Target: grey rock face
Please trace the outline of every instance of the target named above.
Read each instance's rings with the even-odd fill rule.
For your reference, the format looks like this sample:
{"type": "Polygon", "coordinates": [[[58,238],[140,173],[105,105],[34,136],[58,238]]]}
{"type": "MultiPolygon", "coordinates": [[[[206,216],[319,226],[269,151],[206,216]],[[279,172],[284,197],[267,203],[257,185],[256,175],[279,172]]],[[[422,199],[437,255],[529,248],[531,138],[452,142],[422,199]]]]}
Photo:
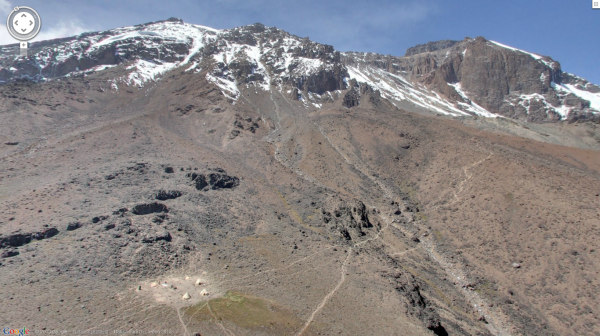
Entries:
{"type": "Polygon", "coordinates": [[[429,42],[425,44],[421,44],[407,49],[405,56],[412,56],[418,54],[440,50],[449,48],[459,43],[459,41],[449,40],[443,40],[439,41],[429,42]]]}
{"type": "Polygon", "coordinates": [[[429,55],[419,56],[417,66],[413,71],[413,75],[420,76],[419,80],[438,92],[454,101],[466,101],[449,84],[460,83],[463,91],[468,93],[470,100],[492,112],[505,116],[533,121],[556,120],[560,119],[554,108],[563,105],[574,107],[573,112],[587,113],[587,102],[572,95],[566,97],[553,87],[558,84],[562,84],[567,75],[563,73],[559,63],[547,57],[541,57],[541,61],[528,54],[498,46],[480,37],[473,40],[466,40],[443,52],[450,52],[443,61],[439,61],[441,55],[429,55]]]}

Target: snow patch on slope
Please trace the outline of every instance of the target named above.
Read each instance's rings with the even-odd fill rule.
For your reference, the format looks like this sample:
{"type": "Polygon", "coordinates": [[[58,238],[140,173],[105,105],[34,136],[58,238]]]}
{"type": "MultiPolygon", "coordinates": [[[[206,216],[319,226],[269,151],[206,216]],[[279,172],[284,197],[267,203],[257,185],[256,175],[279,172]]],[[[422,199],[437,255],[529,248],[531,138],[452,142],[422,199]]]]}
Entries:
{"type": "MultiPolygon", "coordinates": [[[[148,27],[146,31],[137,32],[137,36],[150,34],[154,37],[161,37],[160,41],[169,40],[174,42],[187,44],[189,47],[187,54],[183,55],[183,59],[176,62],[161,62],[159,53],[159,60],[154,62],[141,60],[137,60],[130,66],[126,69],[133,71],[127,75],[126,80],[130,85],[142,86],[149,81],[155,81],[163,74],[178,67],[188,64],[191,60],[209,40],[216,38],[215,30],[200,26],[182,23],[163,23],[148,27]]],[[[148,42],[145,38],[143,42],[146,48],[155,41],[148,42]]],[[[102,45],[104,41],[92,46],[95,47],[102,45]]],[[[125,36],[131,36],[132,34],[126,33],[125,36]]]]}
{"type": "Polygon", "coordinates": [[[596,112],[600,112],[600,93],[594,93],[581,89],[574,85],[570,84],[560,84],[552,83],[552,87],[556,90],[560,91],[564,93],[571,93],[580,98],[589,102],[592,109],[596,110],[596,112]]]}
{"type": "Polygon", "coordinates": [[[176,63],[158,63],[142,60],[138,60],[126,68],[129,70],[133,70],[126,76],[126,81],[129,85],[133,85],[141,87],[145,83],[151,81],[155,81],[157,77],[172,69],[176,66],[176,63]]]}
{"type": "Polygon", "coordinates": [[[457,108],[451,103],[441,97],[436,93],[420,87],[416,87],[408,82],[401,76],[376,68],[367,67],[363,68],[350,66],[346,68],[350,77],[358,82],[369,84],[374,90],[379,90],[382,97],[391,100],[392,102],[409,101],[416,105],[445,115],[456,116],[465,116],[469,114],[457,108]]]}
{"type": "Polygon", "coordinates": [[[206,79],[210,82],[214,84],[221,89],[222,93],[228,98],[233,100],[237,100],[240,94],[240,92],[234,80],[215,76],[209,73],[206,75],[206,79]]]}
{"type": "MultiPolygon", "coordinates": [[[[234,61],[243,60],[247,60],[254,67],[253,72],[261,75],[263,79],[252,82],[267,92],[270,88],[270,79],[266,67],[262,64],[261,59],[262,54],[259,47],[241,44],[233,43],[226,41],[222,47],[220,52],[213,55],[213,59],[219,64],[223,66],[230,66],[234,61]]],[[[208,75],[207,78],[221,88],[224,94],[230,98],[237,99],[237,93],[233,97],[229,95],[239,91],[235,82],[229,76],[229,70],[222,73],[217,73],[221,70],[215,69],[212,74],[208,75]]]]}
{"type": "Polygon", "coordinates": [[[524,108],[529,115],[530,111],[530,108],[533,101],[542,103],[545,107],[546,111],[553,110],[560,115],[561,119],[563,120],[567,118],[571,110],[569,107],[562,105],[558,107],[554,106],[547,102],[546,98],[542,95],[538,93],[534,93],[530,94],[521,94],[518,98],[518,104],[524,108]]]}
{"type": "MultiPolygon", "coordinates": [[[[130,73],[118,79],[130,85],[143,86],[146,82],[156,80],[163,74],[175,68],[188,64],[207,42],[215,39],[220,31],[210,28],[198,25],[167,21],[150,24],[140,31],[139,27],[134,26],[121,28],[80,37],[56,46],[43,49],[33,56],[38,66],[42,68],[73,59],[79,60],[96,54],[104,49],[114,47],[116,58],[130,57],[127,50],[145,50],[147,55],[142,59],[135,55],[126,68],[130,73]],[[186,53],[177,53],[179,45],[185,45],[186,53]]],[[[81,73],[87,74],[102,71],[117,65],[115,64],[104,64],[82,71],[78,71],[68,74],[71,75],[81,73]]]]}

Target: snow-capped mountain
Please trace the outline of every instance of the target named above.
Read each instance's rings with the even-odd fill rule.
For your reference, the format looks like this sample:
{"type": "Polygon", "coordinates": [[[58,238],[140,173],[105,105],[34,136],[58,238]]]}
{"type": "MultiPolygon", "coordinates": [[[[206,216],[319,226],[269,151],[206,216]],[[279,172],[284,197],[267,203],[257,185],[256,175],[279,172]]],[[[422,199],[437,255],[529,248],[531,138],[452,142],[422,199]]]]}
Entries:
{"type": "Polygon", "coordinates": [[[292,98],[300,101],[308,108],[318,108],[338,100],[349,109],[364,101],[386,101],[400,108],[415,108],[452,116],[508,117],[536,121],[552,121],[597,118],[600,111],[600,88],[578,77],[561,71],[560,64],[548,57],[537,55],[482,38],[434,42],[410,48],[403,57],[357,52],[340,53],[332,47],[295,36],[281,30],[257,24],[231,29],[221,30],[185,23],[177,19],[162,21],[32,44],[29,58],[16,57],[15,46],[5,46],[0,49],[0,80],[5,83],[23,79],[46,81],[64,77],[104,75],[116,91],[120,86],[141,87],[160,80],[172,71],[192,72],[214,84],[233,104],[244,90],[282,90],[292,98]]]}

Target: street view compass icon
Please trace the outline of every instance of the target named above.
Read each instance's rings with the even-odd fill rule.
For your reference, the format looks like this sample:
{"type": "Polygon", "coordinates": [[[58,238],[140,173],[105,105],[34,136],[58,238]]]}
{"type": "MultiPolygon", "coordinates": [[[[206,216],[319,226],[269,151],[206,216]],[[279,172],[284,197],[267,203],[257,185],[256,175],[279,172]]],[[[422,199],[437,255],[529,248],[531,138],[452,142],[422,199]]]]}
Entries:
{"type": "Polygon", "coordinates": [[[7,19],[7,30],[12,37],[20,41],[20,52],[21,56],[26,56],[27,54],[28,41],[34,38],[39,32],[41,28],[41,19],[38,13],[32,8],[25,6],[18,6],[9,15],[7,19]]]}

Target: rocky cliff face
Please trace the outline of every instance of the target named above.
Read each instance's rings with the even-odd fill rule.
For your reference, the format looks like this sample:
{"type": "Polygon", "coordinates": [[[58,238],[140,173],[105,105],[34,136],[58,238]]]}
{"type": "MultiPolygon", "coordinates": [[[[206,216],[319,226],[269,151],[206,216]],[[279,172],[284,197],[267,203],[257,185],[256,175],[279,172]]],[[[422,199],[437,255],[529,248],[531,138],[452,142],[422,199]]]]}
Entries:
{"type": "MultiPolygon", "coordinates": [[[[402,76],[402,81],[392,80],[395,89],[381,88],[390,95],[402,97],[420,84],[444,98],[442,102],[432,97],[423,97],[426,102],[417,105],[426,105],[433,110],[439,108],[451,114],[463,112],[491,117],[500,116],[537,122],[582,119],[598,120],[598,112],[600,108],[599,87],[576,76],[563,72],[559,63],[546,56],[541,56],[520,50],[478,37],[461,41],[439,41],[417,46],[409,49],[404,57],[372,55],[362,58],[357,54],[349,54],[348,63],[358,67],[377,67],[381,79],[382,70],[393,76],[402,76]],[[408,88],[401,81],[408,82],[413,86],[408,88]]],[[[371,80],[376,83],[378,75],[374,75],[371,80]]]]}
{"type": "Polygon", "coordinates": [[[495,113],[512,118],[525,118],[532,121],[559,120],[577,115],[593,115],[589,101],[578,96],[576,90],[584,90],[597,91],[597,87],[589,83],[578,82],[575,77],[563,73],[559,63],[549,58],[513,49],[480,37],[473,40],[466,40],[442,51],[436,50],[438,55],[426,54],[420,56],[418,64],[434,64],[428,67],[417,66],[412,73],[421,81],[447,97],[458,102],[469,103],[474,102],[495,113]],[[444,57],[440,59],[440,53],[444,53],[444,57]]]}
{"type": "Polygon", "coordinates": [[[121,85],[140,87],[157,80],[176,70],[195,73],[217,86],[232,102],[238,99],[242,90],[252,87],[266,91],[281,90],[294,99],[301,100],[310,108],[319,108],[324,104],[340,100],[344,106],[351,108],[365,101],[373,102],[380,97],[396,106],[413,106],[436,113],[458,116],[508,117],[536,122],[568,120],[597,120],[600,109],[600,88],[578,77],[562,72],[560,64],[550,58],[515,49],[483,38],[433,42],[409,48],[403,58],[369,53],[339,53],[332,47],[295,36],[278,29],[257,24],[226,30],[219,30],[184,23],[177,18],[151,23],[33,44],[28,58],[14,57],[14,46],[0,48],[0,80],[6,83],[22,79],[44,81],[67,77],[97,75],[103,76],[116,89],[121,85]],[[367,93],[371,98],[361,99],[367,93]]]}

